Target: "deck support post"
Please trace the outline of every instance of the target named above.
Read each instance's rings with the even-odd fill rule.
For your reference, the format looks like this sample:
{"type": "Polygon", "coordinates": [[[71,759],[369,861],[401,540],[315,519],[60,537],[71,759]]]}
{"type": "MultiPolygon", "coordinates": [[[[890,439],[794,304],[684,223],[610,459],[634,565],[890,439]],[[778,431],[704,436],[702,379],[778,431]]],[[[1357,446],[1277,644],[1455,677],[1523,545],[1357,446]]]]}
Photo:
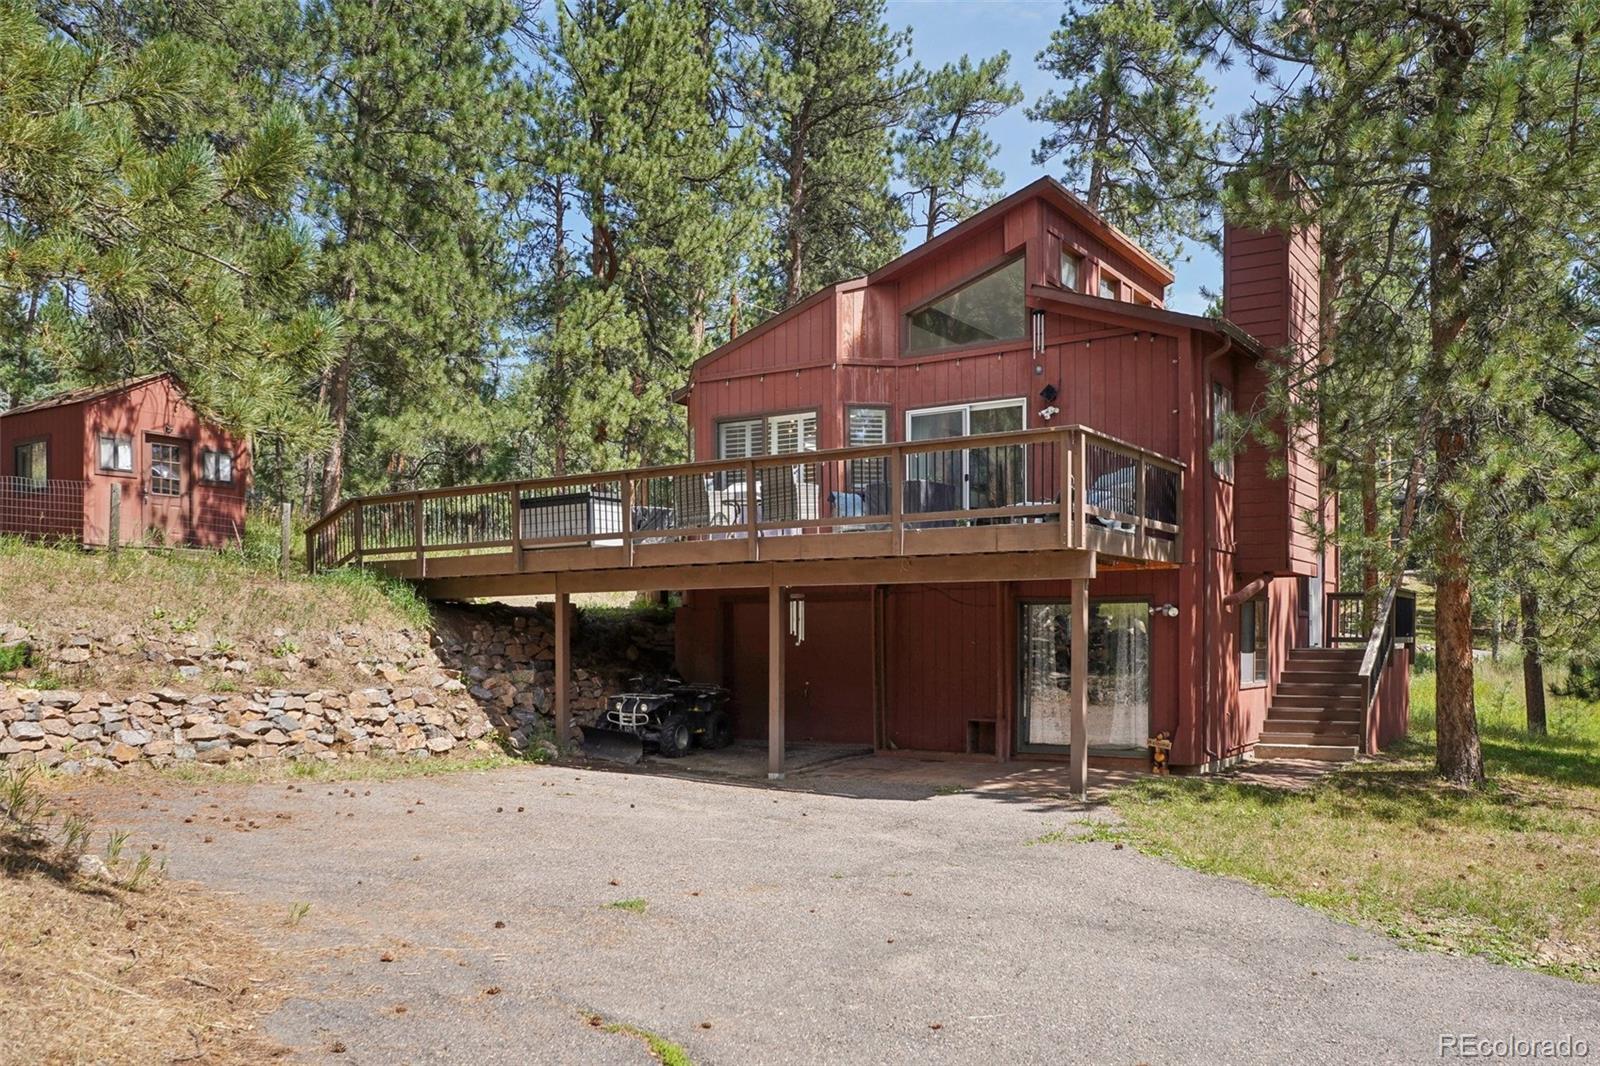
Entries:
{"type": "Polygon", "coordinates": [[[570,713],[570,606],[568,593],[559,591],[555,594],[554,611],[555,644],[554,653],[554,719],[556,736],[555,740],[558,751],[565,753],[570,745],[571,720],[570,713]]]}
{"type": "Polygon", "coordinates": [[[1088,768],[1087,701],[1089,594],[1087,580],[1075,579],[1071,583],[1070,622],[1070,758],[1069,785],[1071,792],[1081,800],[1085,798],[1088,768]]]}
{"type": "Polygon", "coordinates": [[[774,584],[769,587],[768,633],[769,637],[768,664],[768,776],[769,780],[782,780],[785,775],[785,650],[787,631],[787,611],[788,589],[774,584]]]}

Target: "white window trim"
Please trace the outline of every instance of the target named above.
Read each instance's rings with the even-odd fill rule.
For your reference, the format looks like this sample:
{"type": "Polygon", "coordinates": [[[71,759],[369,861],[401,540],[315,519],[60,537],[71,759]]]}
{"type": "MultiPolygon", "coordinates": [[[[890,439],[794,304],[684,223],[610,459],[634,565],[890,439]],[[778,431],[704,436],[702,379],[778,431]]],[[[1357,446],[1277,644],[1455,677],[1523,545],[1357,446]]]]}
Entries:
{"type": "MultiPolygon", "coordinates": [[[[1028,429],[1028,414],[1026,397],[945,405],[907,410],[905,418],[905,443],[922,443],[913,440],[911,434],[911,423],[914,416],[947,413],[955,411],[962,411],[962,428],[961,437],[971,437],[971,414],[976,411],[994,410],[1014,407],[1020,409],[1022,416],[1021,425],[1022,431],[1028,429]]],[[[963,449],[961,470],[962,482],[961,502],[963,510],[971,508],[971,485],[967,451],[963,449]]],[[[1024,471],[1026,470],[1027,452],[1023,450],[1024,471]]],[[[912,459],[908,455],[907,463],[912,459]]]]}
{"type": "Polygon", "coordinates": [[[202,450],[202,479],[206,484],[229,485],[234,484],[236,475],[234,453],[223,449],[207,448],[202,450]],[[213,456],[225,456],[228,460],[228,477],[224,478],[213,476],[209,468],[213,456]]]}
{"type": "Polygon", "coordinates": [[[130,436],[102,432],[96,434],[96,462],[99,472],[117,474],[132,474],[134,470],[134,461],[135,444],[134,439],[130,436]],[[127,466],[116,465],[119,448],[126,450],[127,466]],[[111,460],[109,464],[105,462],[102,449],[109,441],[111,448],[111,460]]]}

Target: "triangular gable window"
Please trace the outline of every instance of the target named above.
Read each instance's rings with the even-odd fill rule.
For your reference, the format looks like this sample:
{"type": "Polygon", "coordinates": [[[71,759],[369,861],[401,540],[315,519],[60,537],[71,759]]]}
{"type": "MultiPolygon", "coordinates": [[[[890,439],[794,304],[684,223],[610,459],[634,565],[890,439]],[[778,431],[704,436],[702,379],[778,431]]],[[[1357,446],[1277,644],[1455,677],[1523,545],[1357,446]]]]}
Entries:
{"type": "Polygon", "coordinates": [[[907,314],[906,351],[915,354],[968,345],[1023,338],[1027,332],[1027,313],[1024,296],[1024,260],[1018,258],[907,314]]]}

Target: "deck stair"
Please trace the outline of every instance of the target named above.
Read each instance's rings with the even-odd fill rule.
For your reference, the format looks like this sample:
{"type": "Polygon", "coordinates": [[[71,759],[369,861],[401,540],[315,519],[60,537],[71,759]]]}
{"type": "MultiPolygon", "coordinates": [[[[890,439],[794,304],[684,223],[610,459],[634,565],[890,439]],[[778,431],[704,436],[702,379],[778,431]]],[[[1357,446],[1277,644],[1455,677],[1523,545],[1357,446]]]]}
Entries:
{"type": "Polygon", "coordinates": [[[1278,684],[1254,755],[1259,759],[1305,759],[1325,761],[1350,761],[1360,750],[1365,691],[1360,672],[1364,648],[1301,648],[1292,650],[1278,684]]]}

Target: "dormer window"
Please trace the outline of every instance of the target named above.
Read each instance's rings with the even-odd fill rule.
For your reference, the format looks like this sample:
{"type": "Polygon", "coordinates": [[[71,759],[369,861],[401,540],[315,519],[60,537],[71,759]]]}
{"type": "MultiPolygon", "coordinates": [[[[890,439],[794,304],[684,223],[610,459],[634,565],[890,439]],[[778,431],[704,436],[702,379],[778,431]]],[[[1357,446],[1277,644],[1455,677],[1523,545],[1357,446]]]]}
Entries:
{"type": "Polygon", "coordinates": [[[1072,252],[1064,250],[1061,255],[1060,272],[1060,280],[1061,288],[1070,291],[1081,291],[1082,257],[1072,252]]]}
{"type": "Polygon", "coordinates": [[[905,350],[909,354],[919,354],[975,344],[1025,338],[1028,326],[1024,295],[1024,260],[1017,258],[964,284],[907,314],[905,350]]]}

